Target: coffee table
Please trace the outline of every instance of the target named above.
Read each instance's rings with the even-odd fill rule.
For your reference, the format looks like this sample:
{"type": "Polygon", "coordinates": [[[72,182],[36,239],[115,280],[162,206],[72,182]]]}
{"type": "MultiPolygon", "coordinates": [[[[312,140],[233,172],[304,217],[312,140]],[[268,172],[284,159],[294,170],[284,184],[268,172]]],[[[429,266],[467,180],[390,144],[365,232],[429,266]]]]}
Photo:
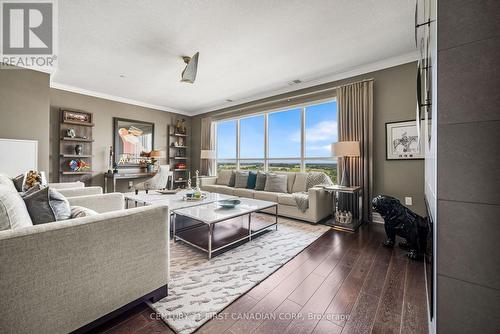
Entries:
{"type": "Polygon", "coordinates": [[[192,200],[188,201],[183,199],[184,195],[189,191],[185,190],[182,190],[175,194],[161,194],[151,189],[148,193],[144,192],[140,192],[137,194],[134,192],[124,193],[126,208],[130,207],[132,202],[137,207],[139,204],[143,206],[156,204],[163,205],[167,205],[171,212],[177,209],[190,207],[210,203],[216,202],[223,199],[233,199],[238,197],[228,195],[204,192],[207,197],[202,200],[192,200]]]}
{"type": "Polygon", "coordinates": [[[223,208],[215,202],[177,209],[173,210],[174,217],[173,222],[173,234],[174,242],[180,240],[196,248],[208,253],[208,258],[211,259],[213,253],[245,240],[251,241],[252,237],[263,232],[271,227],[278,228],[278,207],[277,203],[260,200],[244,198],[239,198],[241,203],[233,208],[223,208]],[[275,207],[275,216],[273,222],[268,222],[258,221],[252,222],[252,213],[275,207]],[[176,231],[176,219],[178,215],[192,220],[199,223],[192,228],[176,231]],[[248,215],[248,221],[247,225],[230,223],[231,219],[248,215]]]}

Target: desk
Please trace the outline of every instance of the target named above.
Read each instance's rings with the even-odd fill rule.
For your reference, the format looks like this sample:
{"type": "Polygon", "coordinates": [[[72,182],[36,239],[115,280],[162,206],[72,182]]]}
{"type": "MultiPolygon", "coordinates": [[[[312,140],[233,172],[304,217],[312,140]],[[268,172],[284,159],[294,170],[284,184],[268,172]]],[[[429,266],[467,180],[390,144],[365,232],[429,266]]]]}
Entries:
{"type": "Polygon", "coordinates": [[[152,177],[157,173],[155,172],[139,172],[135,173],[104,173],[104,192],[107,193],[108,191],[108,183],[110,179],[113,181],[112,190],[114,193],[116,190],[116,184],[117,180],[129,180],[143,178],[152,177]]]}
{"type": "Polygon", "coordinates": [[[329,192],[334,194],[333,199],[333,206],[332,219],[326,222],[326,224],[332,226],[334,229],[351,232],[355,232],[359,226],[362,222],[362,201],[361,199],[362,187],[358,186],[346,187],[344,186],[335,185],[331,186],[324,186],[325,191],[329,192]],[[335,220],[335,213],[338,209],[338,194],[341,193],[348,194],[354,197],[353,206],[349,209],[353,216],[351,224],[344,224],[340,223],[335,220]]]}

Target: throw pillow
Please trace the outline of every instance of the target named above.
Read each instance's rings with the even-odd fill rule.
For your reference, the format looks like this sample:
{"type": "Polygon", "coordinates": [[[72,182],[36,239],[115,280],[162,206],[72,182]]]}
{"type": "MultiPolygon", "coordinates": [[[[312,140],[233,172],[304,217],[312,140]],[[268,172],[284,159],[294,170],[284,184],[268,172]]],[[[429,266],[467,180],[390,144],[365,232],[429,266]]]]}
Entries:
{"type": "Polygon", "coordinates": [[[235,187],[235,171],[231,171],[231,175],[228,186],[231,187],[235,187]]]}
{"type": "Polygon", "coordinates": [[[65,197],[56,190],[45,187],[41,188],[38,184],[38,189],[28,191],[23,197],[27,209],[32,221],[33,225],[42,224],[60,220],[65,220],[71,218],[71,208],[69,203],[65,197]]]}
{"type": "Polygon", "coordinates": [[[0,231],[30,226],[34,225],[32,223],[24,202],[19,193],[17,192],[10,186],[0,184],[0,231]]]}
{"type": "Polygon", "coordinates": [[[98,212],[88,208],[80,206],[71,206],[71,218],[78,218],[90,216],[98,215],[98,212]]]}
{"type": "Polygon", "coordinates": [[[292,189],[292,193],[303,192],[307,191],[307,185],[308,173],[299,173],[301,172],[297,173],[296,174],[294,182],[292,189]]]}
{"type": "Polygon", "coordinates": [[[248,175],[248,178],[246,188],[250,189],[254,189],[256,185],[257,173],[253,171],[250,171],[248,175]]]}
{"type": "Polygon", "coordinates": [[[257,174],[256,179],[255,190],[264,190],[266,182],[267,174],[259,171],[257,174]]]}
{"type": "Polygon", "coordinates": [[[15,187],[18,192],[22,192],[23,191],[22,188],[24,180],[24,174],[21,174],[13,178],[12,179],[13,183],[15,187]]]}
{"type": "Polygon", "coordinates": [[[39,184],[42,186],[47,186],[47,181],[45,177],[45,172],[33,171],[32,170],[25,173],[23,182],[22,191],[24,192],[36,185],[39,184]]]}
{"type": "Polygon", "coordinates": [[[330,178],[329,176],[322,172],[308,172],[306,191],[313,187],[320,185],[332,185],[333,183],[330,178]]]}
{"type": "Polygon", "coordinates": [[[248,181],[249,173],[248,171],[236,171],[235,174],[235,183],[234,187],[237,188],[246,188],[247,186],[248,181]]]}
{"type": "Polygon", "coordinates": [[[222,171],[218,172],[218,175],[216,183],[218,185],[229,185],[230,180],[232,175],[232,171],[230,170],[220,170],[222,171]]]}
{"type": "Polygon", "coordinates": [[[267,176],[264,191],[274,192],[287,193],[287,175],[281,174],[267,174],[267,176]]]}

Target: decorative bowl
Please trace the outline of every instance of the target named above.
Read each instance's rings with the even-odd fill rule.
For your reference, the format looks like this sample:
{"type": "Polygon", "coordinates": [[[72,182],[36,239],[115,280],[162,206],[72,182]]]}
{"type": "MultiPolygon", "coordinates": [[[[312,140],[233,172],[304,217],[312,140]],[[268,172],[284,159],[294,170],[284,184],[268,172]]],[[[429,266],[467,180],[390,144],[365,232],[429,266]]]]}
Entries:
{"type": "Polygon", "coordinates": [[[219,203],[217,204],[224,208],[233,208],[241,203],[241,201],[237,199],[228,199],[224,200],[220,200],[216,203],[219,203]]]}

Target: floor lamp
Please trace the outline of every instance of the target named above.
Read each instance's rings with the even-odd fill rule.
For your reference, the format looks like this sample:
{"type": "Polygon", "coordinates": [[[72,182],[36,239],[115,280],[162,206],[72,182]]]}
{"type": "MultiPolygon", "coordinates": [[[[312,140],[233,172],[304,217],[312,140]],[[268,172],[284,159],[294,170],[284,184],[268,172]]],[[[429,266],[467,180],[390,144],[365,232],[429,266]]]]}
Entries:
{"type": "Polygon", "coordinates": [[[333,157],[342,158],[342,175],[340,185],[348,187],[350,186],[349,168],[346,157],[360,157],[360,145],[359,141],[339,141],[341,142],[332,143],[331,148],[331,153],[333,157]]]}

